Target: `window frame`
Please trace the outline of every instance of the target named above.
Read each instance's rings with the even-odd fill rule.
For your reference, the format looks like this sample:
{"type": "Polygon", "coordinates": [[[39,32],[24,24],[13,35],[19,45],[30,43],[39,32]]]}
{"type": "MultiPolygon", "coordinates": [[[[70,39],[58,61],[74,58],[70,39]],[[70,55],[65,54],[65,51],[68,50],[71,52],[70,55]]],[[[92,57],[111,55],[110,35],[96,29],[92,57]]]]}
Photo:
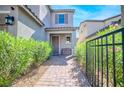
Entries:
{"type": "Polygon", "coordinates": [[[63,25],[68,24],[68,14],[64,13],[56,13],[55,16],[55,24],[57,24],[60,25],[58,24],[63,25]],[[61,16],[63,15],[63,19],[62,17],[60,19],[60,15],[61,16]],[[63,21],[63,22],[62,23],[62,21],[63,21]]]}

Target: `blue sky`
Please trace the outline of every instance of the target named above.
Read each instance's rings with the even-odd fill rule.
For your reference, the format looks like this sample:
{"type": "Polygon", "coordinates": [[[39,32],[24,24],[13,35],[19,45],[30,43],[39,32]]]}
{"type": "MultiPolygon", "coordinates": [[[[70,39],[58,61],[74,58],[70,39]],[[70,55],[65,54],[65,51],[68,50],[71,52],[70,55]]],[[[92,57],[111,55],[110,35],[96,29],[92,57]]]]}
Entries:
{"type": "Polygon", "coordinates": [[[102,20],[107,18],[113,16],[120,14],[121,12],[120,6],[114,5],[53,5],[52,8],[55,9],[67,9],[67,8],[71,9],[75,9],[74,20],[74,26],[79,26],[80,22],[84,21],[85,20],[93,19],[94,21],[94,19],[97,20],[102,20]]]}

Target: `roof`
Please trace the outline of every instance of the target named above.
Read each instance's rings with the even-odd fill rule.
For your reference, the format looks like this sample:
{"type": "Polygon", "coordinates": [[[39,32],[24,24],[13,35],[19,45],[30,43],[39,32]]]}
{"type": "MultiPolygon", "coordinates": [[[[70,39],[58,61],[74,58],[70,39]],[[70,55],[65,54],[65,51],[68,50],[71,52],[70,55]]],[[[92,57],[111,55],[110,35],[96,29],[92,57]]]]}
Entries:
{"type": "Polygon", "coordinates": [[[43,26],[45,24],[37,17],[39,16],[35,15],[34,11],[33,13],[32,10],[30,8],[29,9],[27,5],[18,5],[25,10],[31,17],[32,15],[32,18],[34,18],[36,22],[43,26]]]}
{"type": "Polygon", "coordinates": [[[115,18],[121,16],[121,14],[118,14],[120,15],[116,15],[105,19],[103,21],[109,20],[113,18],[115,18]]]}
{"type": "Polygon", "coordinates": [[[89,22],[105,22],[102,20],[86,20],[80,23],[89,22]]]}
{"type": "Polygon", "coordinates": [[[58,12],[56,13],[63,12],[69,12],[74,13],[75,11],[75,9],[52,9],[52,12],[58,12]]]}
{"type": "Polygon", "coordinates": [[[74,13],[75,11],[75,9],[54,9],[50,6],[52,5],[46,5],[51,12],[59,12],[57,13],[62,12],[70,12],[74,13]]]}
{"type": "Polygon", "coordinates": [[[81,26],[82,23],[89,22],[104,22],[113,18],[115,18],[121,16],[121,14],[107,18],[103,20],[86,20],[80,23],[81,26]]]}
{"type": "Polygon", "coordinates": [[[79,27],[53,27],[51,28],[45,28],[46,31],[54,31],[52,30],[57,31],[77,31],[75,30],[79,27]]]}
{"type": "Polygon", "coordinates": [[[50,11],[52,11],[52,7],[50,5],[46,5],[50,11]]]}

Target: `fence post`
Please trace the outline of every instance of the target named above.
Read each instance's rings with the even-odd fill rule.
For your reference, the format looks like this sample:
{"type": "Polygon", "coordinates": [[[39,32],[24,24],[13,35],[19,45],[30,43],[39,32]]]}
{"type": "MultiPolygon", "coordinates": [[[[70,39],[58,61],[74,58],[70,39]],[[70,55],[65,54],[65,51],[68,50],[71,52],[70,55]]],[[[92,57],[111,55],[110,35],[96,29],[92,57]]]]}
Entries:
{"type": "Polygon", "coordinates": [[[89,42],[86,42],[86,75],[88,78],[87,73],[87,68],[88,56],[87,49],[88,51],[87,47],[88,49],[88,44],[87,43],[89,42]]]}
{"type": "Polygon", "coordinates": [[[115,35],[113,33],[112,37],[113,49],[113,84],[115,88],[116,86],[116,74],[115,61],[115,35]]]}
{"type": "Polygon", "coordinates": [[[124,30],[123,28],[122,35],[122,57],[123,67],[122,65],[123,73],[123,77],[122,75],[123,81],[123,88],[124,86],[124,30]]]}

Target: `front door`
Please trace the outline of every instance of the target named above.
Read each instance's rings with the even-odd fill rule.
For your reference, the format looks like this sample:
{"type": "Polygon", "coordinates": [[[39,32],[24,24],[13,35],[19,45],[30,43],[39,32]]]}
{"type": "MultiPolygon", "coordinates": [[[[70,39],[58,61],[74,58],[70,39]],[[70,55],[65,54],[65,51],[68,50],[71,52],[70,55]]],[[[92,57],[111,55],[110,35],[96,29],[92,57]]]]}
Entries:
{"type": "Polygon", "coordinates": [[[52,40],[53,50],[53,55],[58,55],[59,53],[59,36],[52,36],[52,40]]]}

